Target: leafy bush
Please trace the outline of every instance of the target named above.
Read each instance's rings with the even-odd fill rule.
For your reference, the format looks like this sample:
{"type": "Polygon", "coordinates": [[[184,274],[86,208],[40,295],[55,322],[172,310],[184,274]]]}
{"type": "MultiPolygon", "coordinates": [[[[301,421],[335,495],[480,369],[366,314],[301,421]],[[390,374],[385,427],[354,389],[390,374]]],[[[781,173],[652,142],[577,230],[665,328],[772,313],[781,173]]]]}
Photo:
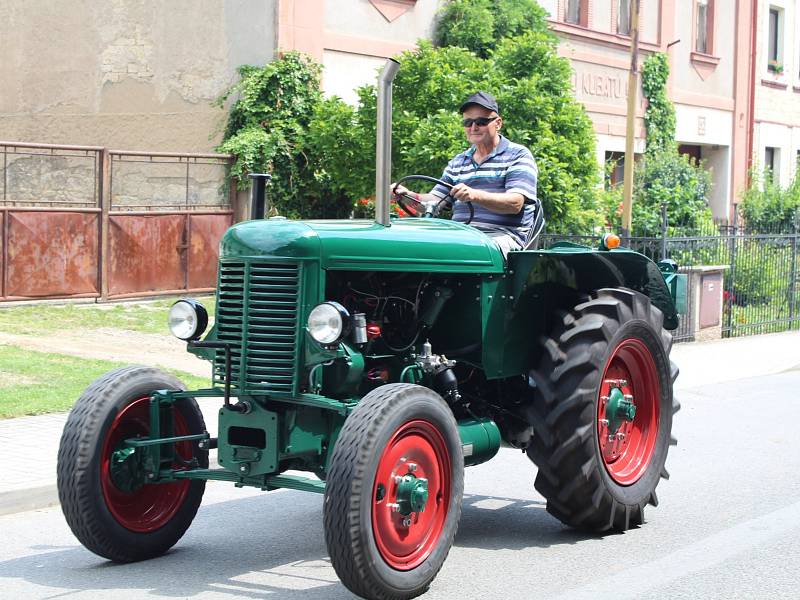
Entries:
{"type": "Polygon", "coordinates": [[[662,151],[672,149],[675,145],[676,116],[674,107],[668,96],[666,88],[669,74],[668,56],[663,53],[654,53],[643,63],[642,82],[643,93],[648,102],[644,117],[646,129],[646,153],[651,154],[656,154],[662,151]]]}
{"type": "Polygon", "coordinates": [[[748,240],[737,247],[737,253],[734,262],[735,266],[733,291],[736,304],[742,306],[771,304],[777,307],[787,303],[789,285],[788,278],[779,276],[778,273],[788,273],[791,260],[791,246],[773,241],[768,242],[758,239],[748,240]]]}
{"type": "Polygon", "coordinates": [[[249,186],[247,174],[251,172],[268,172],[272,174],[269,190],[275,209],[284,215],[295,218],[312,217],[343,217],[349,215],[352,202],[344,195],[336,192],[330,181],[309,162],[306,153],[306,131],[315,108],[322,101],[319,86],[320,66],[297,52],[290,52],[261,68],[247,65],[239,68],[240,81],[226,90],[216,102],[220,107],[233,96],[238,96],[231,106],[222,143],[217,147],[217,151],[234,154],[236,158],[232,168],[232,175],[238,178],[240,187],[245,188],[249,186]]]}
{"type": "Polygon", "coordinates": [[[501,39],[534,32],[550,35],[546,25],[546,11],[533,0],[454,0],[449,2],[441,9],[434,40],[438,47],[456,46],[468,49],[484,59],[491,54],[501,39]]]}
{"type": "Polygon", "coordinates": [[[743,194],[740,209],[748,231],[755,233],[787,233],[796,231],[796,227],[800,224],[800,175],[796,175],[790,185],[785,189],[773,180],[772,174],[755,169],[751,173],[751,184],[743,194]]]}
{"type": "MultiPolygon", "coordinates": [[[[661,205],[667,205],[668,235],[694,235],[713,231],[714,226],[710,210],[707,205],[707,198],[711,188],[711,178],[709,173],[689,157],[679,154],[674,147],[646,155],[635,165],[634,174],[632,225],[633,233],[638,236],[659,236],[662,228],[661,205]]],[[[620,186],[607,192],[602,196],[608,223],[615,228],[621,227],[622,190],[620,186]]]]}

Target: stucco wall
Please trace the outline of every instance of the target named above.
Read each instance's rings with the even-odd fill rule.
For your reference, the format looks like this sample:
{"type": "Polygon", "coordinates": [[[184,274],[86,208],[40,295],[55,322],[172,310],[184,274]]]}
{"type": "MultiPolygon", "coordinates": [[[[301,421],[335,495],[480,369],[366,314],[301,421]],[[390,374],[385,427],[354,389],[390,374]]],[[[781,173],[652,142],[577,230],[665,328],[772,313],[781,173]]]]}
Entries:
{"type": "Polygon", "coordinates": [[[709,55],[719,59],[716,65],[692,59],[695,49],[696,31],[694,9],[695,0],[677,0],[675,8],[675,40],[680,40],[672,49],[671,75],[674,81],[674,85],[684,92],[732,99],[735,69],[736,19],[736,11],[725,3],[715,2],[713,43],[709,55]]]}
{"type": "Polygon", "coordinates": [[[320,36],[322,49],[320,59],[323,65],[323,89],[327,95],[336,95],[351,103],[357,103],[356,87],[375,82],[378,71],[387,58],[414,47],[418,39],[433,37],[436,15],[444,0],[418,0],[414,2],[385,2],[365,0],[325,0],[320,36]]]}
{"type": "Polygon", "coordinates": [[[796,173],[800,149],[800,24],[799,5],[793,0],[764,0],[759,3],[757,56],[756,61],[755,114],[754,163],[764,166],[765,147],[773,147],[779,150],[777,175],[781,184],[787,185],[796,173]],[[778,74],[768,70],[768,16],[770,6],[782,9],[783,27],[780,39],[783,73],[778,74]]]}
{"type": "Polygon", "coordinates": [[[5,3],[0,28],[0,139],[32,142],[99,145],[127,149],[196,152],[212,151],[217,138],[213,137],[225,115],[209,105],[235,78],[235,70],[242,63],[264,64],[274,57],[276,0],[120,0],[55,2],[42,0],[13,0],[5,3]]]}

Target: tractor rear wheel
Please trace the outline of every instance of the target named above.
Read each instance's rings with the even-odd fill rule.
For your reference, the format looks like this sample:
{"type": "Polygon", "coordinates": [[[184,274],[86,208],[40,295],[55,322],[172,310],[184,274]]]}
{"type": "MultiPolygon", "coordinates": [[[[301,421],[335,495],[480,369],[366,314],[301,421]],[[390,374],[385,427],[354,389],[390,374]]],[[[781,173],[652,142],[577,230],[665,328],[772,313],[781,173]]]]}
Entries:
{"type": "Polygon", "coordinates": [[[339,577],[348,589],[365,598],[385,600],[409,599],[424,593],[442,566],[451,547],[460,519],[464,471],[460,438],[453,414],[441,397],[427,388],[409,384],[388,384],[373,390],[360,401],[346,420],[338,437],[331,458],[324,503],[325,538],[332,563],[339,577]]]}
{"type": "MultiPolygon", "coordinates": [[[[146,483],[143,472],[132,463],[120,465],[132,459],[121,446],[125,439],[148,436],[150,430],[149,397],[152,392],[165,389],[176,390],[185,389],[180,381],[170,375],[149,367],[133,366],[113,370],[96,379],[78,399],[65,424],[58,453],[57,482],[61,507],[70,528],[81,543],[94,553],[117,562],[139,561],[163,554],[177,542],[189,527],[199,507],[205,487],[204,480],[184,480],[167,483],[146,483]]],[[[205,431],[203,416],[194,399],[180,399],[172,405],[174,436],[196,434],[205,431]]],[[[175,445],[176,463],[187,464],[193,457],[201,469],[208,466],[208,450],[201,450],[195,442],[180,442],[175,445]]]]}
{"type": "Polygon", "coordinates": [[[547,499],[547,510],[567,525],[593,531],[624,530],[644,522],[645,504],[657,505],[656,487],[661,477],[669,477],[664,467],[669,445],[676,443],[671,436],[672,419],[679,406],[673,397],[673,384],[679,369],[668,359],[673,337],[663,328],[663,314],[643,295],[629,289],[600,289],[561,317],[551,335],[542,340],[543,349],[540,363],[530,373],[533,400],[528,409],[528,420],[534,427],[534,437],[527,453],[539,468],[534,487],[547,499]]]}

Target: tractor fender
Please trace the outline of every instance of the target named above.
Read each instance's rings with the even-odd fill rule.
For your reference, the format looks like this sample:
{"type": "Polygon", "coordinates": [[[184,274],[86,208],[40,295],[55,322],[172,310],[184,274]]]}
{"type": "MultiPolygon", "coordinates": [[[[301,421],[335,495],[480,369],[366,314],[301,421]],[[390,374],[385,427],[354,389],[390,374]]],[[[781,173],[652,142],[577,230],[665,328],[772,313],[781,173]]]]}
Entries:
{"type": "Polygon", "coordinates": [[[515,252],[509,254],[506,276],[485,294],[483,306],[483,365],[488,378],[499,378],[525,373],[539,349],[538,339],[550,330],[559,311],[572,308],[576,295],[587,294],[600,288],[628,288],[646,295],[664,315],[664,328],[672,330],[678,328],[678,314],[669,289],[658,266],[644,255],[627,249],[598,250],[574,244],[564,243],[547,250],[515,252]]]}

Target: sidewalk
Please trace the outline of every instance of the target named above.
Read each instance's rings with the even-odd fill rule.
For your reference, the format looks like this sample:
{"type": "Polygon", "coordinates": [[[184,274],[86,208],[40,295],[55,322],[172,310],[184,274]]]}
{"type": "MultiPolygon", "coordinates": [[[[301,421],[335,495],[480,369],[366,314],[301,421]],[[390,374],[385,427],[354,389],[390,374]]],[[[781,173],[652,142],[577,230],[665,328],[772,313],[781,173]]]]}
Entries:
{"type": "MultiPolygon", "coordinates": [[[[14,513],[58,504],[56,488],[56,458],[62,429],[67,417],[66,412],[49,415],[0,420],[0,515],[14,513]]],[[[680,390],[738,379],[773,374],[800,368],[800,331],[675,345],[671,357],[681,370],[675,385],[676,393],[680,396],[680,390]]],[[[217,415],[220,399],[203,399],[200,404],[208,429],[216,437],[217,415]]]]}

